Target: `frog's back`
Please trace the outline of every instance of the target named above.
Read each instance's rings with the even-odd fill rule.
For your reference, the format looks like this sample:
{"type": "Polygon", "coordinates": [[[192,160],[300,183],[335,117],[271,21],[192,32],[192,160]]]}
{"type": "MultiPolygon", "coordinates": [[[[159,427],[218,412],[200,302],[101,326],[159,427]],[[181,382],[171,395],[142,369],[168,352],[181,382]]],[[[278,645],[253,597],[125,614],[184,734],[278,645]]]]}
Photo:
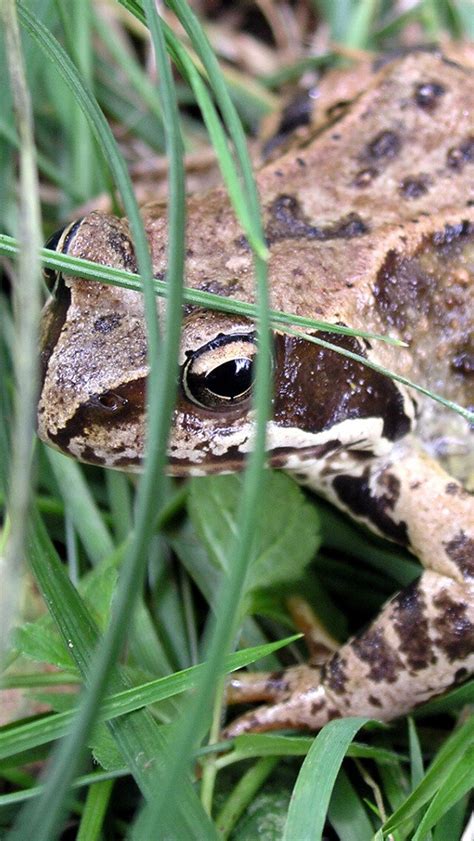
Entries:
{"type": "MultiPolygon", "coordinates": [[[[465,405],[474,404],[472,325],[474,222],[474,88],[472,67],[460,65],[436,52],[414,53],[389,63],[373,75],[368,87],[333,120],[320,126],[313,140],[265,166],[257,175],[267,240],[270,247],[270,282],[273,306],[290,312],[399,336],[410,344],[406,353],[379,346],[374,352],[380,362],[465,405]]],[[[249,300],[254,298],[251,254],[222,188],[192,199],[189,203],[187,285],[249,300]]],[[[145,212],[157,270],[164,271],[166,258],[165,210],[156,204],[145,212]]]]}

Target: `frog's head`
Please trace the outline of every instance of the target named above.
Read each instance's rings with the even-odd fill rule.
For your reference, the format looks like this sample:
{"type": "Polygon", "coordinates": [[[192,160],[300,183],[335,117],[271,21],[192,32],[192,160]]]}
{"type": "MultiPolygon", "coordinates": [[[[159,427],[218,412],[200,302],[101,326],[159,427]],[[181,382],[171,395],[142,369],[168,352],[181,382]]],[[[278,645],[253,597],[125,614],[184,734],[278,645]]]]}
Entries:
{"type": "MultiPolygon", "coordinates": [[[[53,295],[44,312],[42,327],[42,386],[38,414],[38,433],[44,441],[83,461],[137,471],[144,455],[147,352],[142,296],[138,293],[74,277],[51,275],[53,295]]],[[[392,381],[339,354],[296,337],[275,332],[273,363],[274,392],[272,418],[268,428],[269,464],[293,468],[349,446],[365,450],[383,447],[409,430],[412,416],[410,405],[392,381]]],[[[252,406],[253,370],[257,344],[255,324],[242,317],[194,308],[185,309],[179,363],[179,388],[169,446],[170,473],[181,475],[238,470],[252,446],[254,426],[252,406]]],[[[60,252],[116,267],[135,270],[134,253],[125,221],[94,212],[65,229],[48,244],[60,252]]],[[[363,355],[367,349],[361,340],[325,333],[324,338],[363,355]]]]}

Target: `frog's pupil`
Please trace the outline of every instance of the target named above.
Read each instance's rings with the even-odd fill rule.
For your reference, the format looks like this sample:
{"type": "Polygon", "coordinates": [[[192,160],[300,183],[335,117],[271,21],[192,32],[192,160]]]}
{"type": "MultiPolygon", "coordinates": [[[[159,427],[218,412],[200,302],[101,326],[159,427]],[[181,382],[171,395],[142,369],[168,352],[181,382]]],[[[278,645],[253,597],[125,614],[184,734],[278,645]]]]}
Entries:
{"type": "Polygon", "coordinates": [[[212,370],[206,375],[205,382],[205,386],[208,390],[217,395],[225,398],[234,399],[246,392],[251,387],[252,381],[252,361],[247,358],[239,358],[223,363],[212,370]]]}

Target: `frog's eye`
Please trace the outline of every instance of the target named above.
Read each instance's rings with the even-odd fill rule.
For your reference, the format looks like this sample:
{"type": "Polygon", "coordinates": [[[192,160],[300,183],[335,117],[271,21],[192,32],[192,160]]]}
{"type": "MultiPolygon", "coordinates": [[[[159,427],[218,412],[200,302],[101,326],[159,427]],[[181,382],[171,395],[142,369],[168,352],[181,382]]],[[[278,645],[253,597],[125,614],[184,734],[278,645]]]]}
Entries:
{"type": "MultiPolygon", "coordinates": [[[[68,247],[82,220],[78,220],[68,225],[64,226],[51,235],[45,244],[45,248],[62,253],[67,253],[68,247]]],[[[50,292],[55,294],[57,285],[60,278],[60,273],[54,269],[47,267],[43,269],[44,278],[50,292]]]]}
{"type": "Polygon", "coordinates": [[[228,409],[248,401],[251,395],[253,380],[253,365],[256,352],[255,333],[240,335],[220,335],[215,339],[196,351],[191,353],[182,370],[182,386],[185,394],[193,403],[208,409],[228,409]]]}

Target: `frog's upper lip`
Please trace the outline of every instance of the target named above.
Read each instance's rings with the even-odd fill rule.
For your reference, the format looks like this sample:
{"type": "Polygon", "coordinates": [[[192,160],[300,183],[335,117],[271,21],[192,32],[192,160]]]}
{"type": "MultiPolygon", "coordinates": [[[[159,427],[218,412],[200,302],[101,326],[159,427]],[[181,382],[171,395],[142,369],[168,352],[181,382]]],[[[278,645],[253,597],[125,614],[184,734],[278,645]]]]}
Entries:
{"type": "MultiPolygon", "coordinates": [[[[170,457],[168,462],[167,471],[170,475],[177,477],[185,477],[191,475],[209,475],[236,472],[244,469],[248,453],[240,451],[235,446],[228,456],[213,456],[208,454],[199,462],[191,462],[190,460],[170,457]]],[[[287,468],[292,457],[301,461],[302,465],[313,460],[322,459],[329,453],[333,453],[342,447],[341,441],[335,437],[325,442],[300,448],[281,446],[267,452],[266,461],[267,467],[276,468],[287,468]]],[[[291,468],[297,468],[297,464],[291,464],[291,468]]]]}

